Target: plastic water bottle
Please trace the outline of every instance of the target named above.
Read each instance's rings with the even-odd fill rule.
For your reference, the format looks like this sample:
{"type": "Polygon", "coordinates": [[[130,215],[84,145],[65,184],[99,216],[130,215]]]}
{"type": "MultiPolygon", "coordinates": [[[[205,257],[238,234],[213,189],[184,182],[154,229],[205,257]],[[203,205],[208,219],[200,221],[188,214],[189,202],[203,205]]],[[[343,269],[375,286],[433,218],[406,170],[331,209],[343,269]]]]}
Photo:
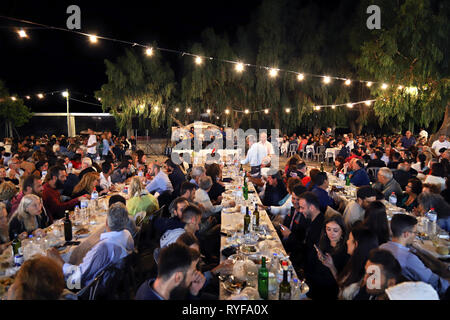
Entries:
{"type": "Polygon", "coordinates": [[[436,228],[437,220],[437,214],[434,209],[435,208],[431,208],[426,214],[427,217],[429,222],[428,223],[428,234],[429,236],[434,235],[436,234],[437,226],[436,228]]]}
{"type": "Polygon", "coordinates": [[[87,224],[89,221],[87,212],[88,202],[89,201],[83,200],[82,199],[80,206],[80,212],[83,222],[83,224],[87,224]]]}
{"type": "Polygon", "coordinates": [[[74,209],[74,213],[75,221],[80,219],[81,217],[82,219],[80,208],[77,204],[74,209]]]}
{"type": "Polygon", "coordinates": [[[389,196],[389,201],[392,205],[396,206],[397,202],[397,198],[395,194],[395,192],[391,192],[393,193],[389,196]]]}
{"type": "Polygon", "coordinates": [[[91,209],[92,207],[95,211],[97,209],[98,205],[97,206],[98,202],[98,193],[95,187],[94,188],[91,194],[91,209]]]}
{"type": "Polygon", "coordinates": [[[294,278],[292,282],[293,282],[291,286],[291,300],[298,300],[300,299],[301,289],[300,291],[300,286],[299,282],[297,278],[294,278]]]}
{"type": "Polygon", "coordinates": [[[40,179],[44,180],[46,175],[47,175],[47,171],[45,170],[43,170],[41,174],[42,174],[42,178],[40,179]]]}

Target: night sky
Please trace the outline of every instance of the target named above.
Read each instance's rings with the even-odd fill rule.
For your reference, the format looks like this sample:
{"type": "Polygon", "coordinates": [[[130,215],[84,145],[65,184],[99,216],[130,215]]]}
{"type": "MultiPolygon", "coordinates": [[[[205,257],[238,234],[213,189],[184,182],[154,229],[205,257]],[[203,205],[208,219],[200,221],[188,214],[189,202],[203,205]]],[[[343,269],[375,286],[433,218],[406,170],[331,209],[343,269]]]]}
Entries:
{"type": "MultiPolygon", "coordinates": [[[[1,0],[0,5],[0,15],[12,17],[58,27],[66,28],[66,21],[69,16],[66,12],[67,6],[75,4],[81,7],[81,32],[100,35],[141,43],[156,41],[160,47],[187,51],[191,42],[199,41],[201,32],[208,27],[213,27],[218,34],[225,32],[234,36],[237,27],[247,25],[261,0],[193,1],[121,1],[119,6],[118,2],[94,1],[17,1],[1,0]]],[[[1,56],[0,79],[4,80],[11,93],[21,96],[70,88],[75,98],[91,102],[98,103],[92,96],[106,81],[104,59],[114,60],[123,53],[127,46],[116,43],[101,40],[95,45],[90,44],[86,37],[65,32],[42,29],[27,29],[29,39],[20,39],[12,27],[34,27],[0,18],[0,52],[1,56]]],[[[65,112],[65,101],[59,93],[42,100],[33,97],[31,101],[25,100],[27,105],[35,112],[65,112]]],[[[101,107],[82,104],[71,101],[71,112],[102,112],[101,107]]],[[[164,53],[168,59],[177,59],[173,53],[164,53]]]]}

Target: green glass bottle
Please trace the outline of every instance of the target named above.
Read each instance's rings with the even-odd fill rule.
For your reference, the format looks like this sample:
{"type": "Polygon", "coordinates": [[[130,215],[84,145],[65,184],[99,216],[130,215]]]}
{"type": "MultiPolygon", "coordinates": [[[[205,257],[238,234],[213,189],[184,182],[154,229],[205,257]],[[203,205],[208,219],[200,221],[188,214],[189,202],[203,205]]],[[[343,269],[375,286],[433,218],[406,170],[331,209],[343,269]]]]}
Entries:
{"type": "Polygon", "coordinates": [[[245,200],[248,200],[248,188],[247,179],[245,171],[244,172],[244,181],[243,192],[243,196],[245,200]]]}
{"type": "Polygon", "coordinates": [[[244,234],[245,234],[250,232],[250,228],[251,218],[249,212],[249,208],[247,205],[246,210],[246,214],[244,218],[244,234]]]}
{"type": "Polygon", "coordinates": [[[291,286],[289,282],[288,281],[288,270],[286,261],[283,261],[283,279],[279,287],[279,300],[291,300],[291,286]]]}
{"type": "Polygon", "coordinates": [[[258,272],[258,290],[259,294],[262,299],[268,299],[268,270],[266,267],[266,259],[263,255],[261,266],[258,272]]]}
{"type": "Polygon", "coordinates": [[[346,175],[346,186],[350,186],[350,179],[349,175],[346,175]]]}
{"type": "Polygon", "coordinates": [[[14,238],[11,244],[13,248],[13,250],[14,256],[18,254],[19,254],[19,250],[21,246],[21,242],[18,236],[18,234],[16,234],[15,233],[14,238]]]}
{"type": "Polygon", "coordinates": [[[259,227],[260,218],[260,214],[258,208],[257,203],[254,204],[255,208],[254,213],[253,213],[255,217],[255,226],[258,227],[259,227]]]}

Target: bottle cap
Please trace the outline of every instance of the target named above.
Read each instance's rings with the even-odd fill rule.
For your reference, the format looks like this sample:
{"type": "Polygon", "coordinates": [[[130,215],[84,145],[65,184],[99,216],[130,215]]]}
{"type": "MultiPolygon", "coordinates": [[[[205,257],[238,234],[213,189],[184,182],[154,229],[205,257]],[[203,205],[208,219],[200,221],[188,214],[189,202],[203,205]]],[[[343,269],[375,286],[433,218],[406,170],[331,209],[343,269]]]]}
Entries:
{"type": "Polygon", "coordinates": [[[436,209],[432,208],[430,210],[434,211],[436,209]]]}

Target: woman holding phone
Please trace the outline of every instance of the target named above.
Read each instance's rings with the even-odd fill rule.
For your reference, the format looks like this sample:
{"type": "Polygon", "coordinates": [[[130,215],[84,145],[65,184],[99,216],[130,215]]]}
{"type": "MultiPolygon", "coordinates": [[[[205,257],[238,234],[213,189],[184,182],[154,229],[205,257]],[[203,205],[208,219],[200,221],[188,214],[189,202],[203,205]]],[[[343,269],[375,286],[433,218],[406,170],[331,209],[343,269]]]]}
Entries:
{"type": "Polygon", "coordinates": [[[326,218],[319,243],[315,246],[317,253],[318,260],[314,269],[315,270],[314,274],[310,275],[307,280],[310,287],[310,294],[307,295],[315,300],[336,300],[339,292],[339,288],[335,278],[331,270],[322,263],[327,258],[332,260],[337,273],[341,272],[348,261],[349,257],[346,244],[347,234],[343,217],[339,214],[334,214],[326,218]]]}

